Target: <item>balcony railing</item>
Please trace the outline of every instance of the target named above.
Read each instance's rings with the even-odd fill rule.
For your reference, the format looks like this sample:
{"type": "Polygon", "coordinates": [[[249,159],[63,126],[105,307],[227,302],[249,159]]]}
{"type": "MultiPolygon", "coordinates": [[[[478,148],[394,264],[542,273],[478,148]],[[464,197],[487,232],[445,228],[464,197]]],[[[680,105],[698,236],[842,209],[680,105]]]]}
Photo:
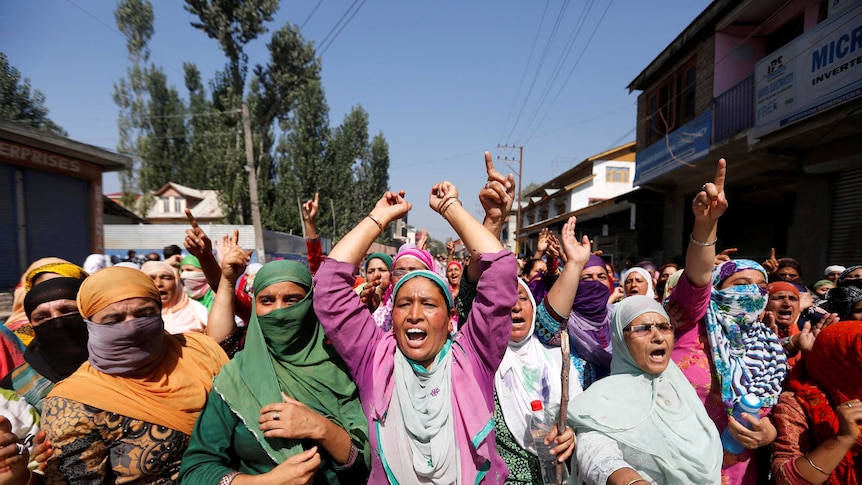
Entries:
{"type": "Polygon", "coordinates": [[[722,142],[754,125],[754,76],[752,75],[724,93],[714,98],[713,125],[713,144],[722,142]]]}

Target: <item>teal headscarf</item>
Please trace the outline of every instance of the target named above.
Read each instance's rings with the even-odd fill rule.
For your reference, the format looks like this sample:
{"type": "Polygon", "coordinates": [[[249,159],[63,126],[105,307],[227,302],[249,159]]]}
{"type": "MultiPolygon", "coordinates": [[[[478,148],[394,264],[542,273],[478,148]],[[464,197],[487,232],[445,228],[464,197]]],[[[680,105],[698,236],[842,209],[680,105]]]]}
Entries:
{"type": "Polygon", "coordinates": [[[611,365],[611,375],[594,383],[569,404],[575,409],[576,432],[597,431],[644,454],[651,455],[663,473],[667,483],[719,483],[723,454],[718,431],[688,380],[674,362],[670,362],[663,373],[656,375],[646,374],[636,363],[626,344],[623,329],[637,317],[645,313],[657,313],[668,319],[666,312],[653,298],[641,295],[635,295],[626,298],[615,306],[611,325],[613,344],[613,359],[611,365]]]}
{"type": "Polygon", "coordinates": [[[452,296],[447,283],[443,279],[440,275],[432,271],[426,270],[415,270],[417,271],[412,271],[400,278],[393,291],[393,299],[406,281],[416,277],[424,277],[432,282],[441,289],[447,304],[447,311],[451,309],[454,305],[452,296]]]}
{"type": "Polygon", "coordinates": [[[367,267],[368,263],[373,259],[380,259],[384,263],[387,268],[391,270],[393,262],[392,257],[384,253],[379,252],[375,252],[368,255],[365,262],[367,267]]]}
{"type": "MultiPolygon", "coordinates": [[[[306,289],[307,293],[303,299],[288,307],[279,309],[262,316],[252,313],[244,348],[215,378],[214,387],[234,412],[240,415],[261,446],[273,460],[273,466],[302,451],[303,447],[299,440],[265,438],[258,426],[259,411],[264,405],[282,401],[281,392],[301,402],[346,430],[367,463],[368,425],[360,404],[358,390],[351,378],[343,361],[330,344],[325,344],[325,336],[312,307],[312,276],[302,264],[290,261],[274,261],[264,265],[254,279],[254,293],[257,298],[264,289],[276,283],[292,282],[306,289]]],[[[324,461],[319,471],[326,474],[329,483],[338,483],[332,464],[324,461]]]]}

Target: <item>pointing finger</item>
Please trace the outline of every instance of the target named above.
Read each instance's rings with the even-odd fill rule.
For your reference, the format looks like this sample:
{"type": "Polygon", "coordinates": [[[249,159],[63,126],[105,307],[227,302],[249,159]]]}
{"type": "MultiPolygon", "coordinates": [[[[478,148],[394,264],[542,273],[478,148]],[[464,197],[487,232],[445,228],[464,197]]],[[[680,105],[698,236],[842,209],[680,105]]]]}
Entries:
{"type": "Polygon", "coordinates": [[[770,257],[771,260],[774,260],[775,258],[775,247],[771,248],[770,257]]]}
{"type": "Polygon", "coordinates": [[[496,171],[492,158],[491,154],[489,151],[485,151],[484,153],[486,169],[486,173],[490,175],[491,173],[496,171]]]}
{"type": "Polygon", "coordinates": [[[724,192],[724,186],[726,174],[726,161],[724,158],[720,158],[717,165],[714,181],[714,184],[719,193],[724,192]]]}
{"type": "Polygon", "coordinates": [[[186,208],[184,212],[192,228],[197,229],[199,226],[197,222],[190,209],[186,208]]]}
{"type": "Polygon", "coordinates": [[[230,246],[234,246],[238,245],[238,240],[239,236],[238,229],[235,229],[230,239],[230,246]]]}

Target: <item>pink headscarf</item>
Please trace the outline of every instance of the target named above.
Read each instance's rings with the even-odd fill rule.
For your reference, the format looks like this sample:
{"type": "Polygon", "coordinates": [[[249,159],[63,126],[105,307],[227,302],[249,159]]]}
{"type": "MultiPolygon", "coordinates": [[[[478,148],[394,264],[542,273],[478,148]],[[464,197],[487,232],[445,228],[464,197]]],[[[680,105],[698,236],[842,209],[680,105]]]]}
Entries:
{"type": "Polygon", "coordinates": [[[392,268],[394,269],[397,263],[400,259],[410,257],[418,260],[424,265],[426,269],[434,271],[435,265],[433,257],[428,251],[416,248],[406,248],[408,249],[403,249],[394,257],[392,268]]]}

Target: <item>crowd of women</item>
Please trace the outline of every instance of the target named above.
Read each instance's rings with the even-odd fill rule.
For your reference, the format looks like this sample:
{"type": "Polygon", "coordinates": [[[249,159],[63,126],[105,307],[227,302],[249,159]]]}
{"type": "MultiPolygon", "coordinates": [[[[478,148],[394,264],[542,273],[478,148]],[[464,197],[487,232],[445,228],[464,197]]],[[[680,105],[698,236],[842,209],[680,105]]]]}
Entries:
{"type": "Polygon", "coordinates": [[[3,414],[0,420],[0,484],[73,483],[373,483],[410,484],[544,483],[540,449],[550,448],[559,478],[575,484],[651,484],[859,483],[862,446],[862,266],[828,266],[823,279],[806,288],[797,261],[772,255],[761,263],[715,252],[719,219],[727,209],[724,159],[718,162],[714,181],[704,184],[692,202],[694,224],[683,265],[639,263],[618,275],[592,248],[587,234],[578,239],[574,216],[556,234],[543,230],[535,256],[521,262],[498,241],[514,200],[514,177],[498,173],[486,152],[487,182],[478,195],[486,216],[481,223],[462,207],[457,187],[447,180],[431,186],[426,203],[449,224],[468,250],[466,259],[435,258],[419,242],[401,247],[394,257],[368,250],[390,223],[405,216],[413,207],[403,192],[385,192],[370,212],[324,256],[316,236],[317,197],[303,205],[309,244],[309,265],[290,261],[250,264],[251,252],[240,246],[237,233],[221,242],[218,252],[190,214],[183,260],[82,267],[54,257],[34,262],[22,276],[12,315],[0,329],[3,414]],[[558,424],[536,436],[529,420],[539,407],[558,424]],[[739,402],[760,401],[760,411],[733,413],[739,402]]]}

